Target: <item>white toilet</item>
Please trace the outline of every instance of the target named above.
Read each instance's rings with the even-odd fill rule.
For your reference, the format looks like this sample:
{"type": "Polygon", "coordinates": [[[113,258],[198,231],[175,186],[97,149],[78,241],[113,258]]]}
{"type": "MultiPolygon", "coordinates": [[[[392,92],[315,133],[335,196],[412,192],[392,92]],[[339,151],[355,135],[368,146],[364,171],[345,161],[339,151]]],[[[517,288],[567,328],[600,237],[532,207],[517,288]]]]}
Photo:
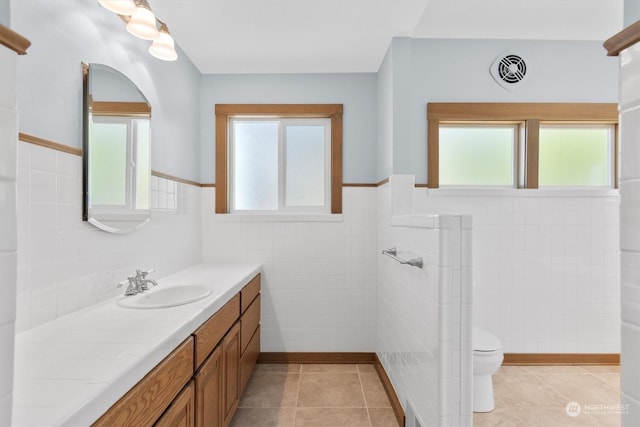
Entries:
{"type": "Polygon", "coordinates": [[[494,397],[492,380],[492,376],[499,368],[503,360],[503,352],[500,340],[492,334],[480,328],[473,327],[472,333],[473,359],[473,412],[491,412],[494,408],[494,397]]]}

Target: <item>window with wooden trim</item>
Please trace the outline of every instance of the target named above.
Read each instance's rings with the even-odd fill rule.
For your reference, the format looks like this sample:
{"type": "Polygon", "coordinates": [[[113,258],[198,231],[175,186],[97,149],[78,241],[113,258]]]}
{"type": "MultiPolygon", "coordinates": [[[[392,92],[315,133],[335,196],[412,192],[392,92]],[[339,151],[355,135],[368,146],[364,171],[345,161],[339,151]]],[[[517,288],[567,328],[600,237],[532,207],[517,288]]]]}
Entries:
{"type": "Polygon", "coordinates": [[[216,213],[342,213],[342,104],[219,104],[215,106],[216,120],[216,213]]]}
{"type": "Polygon", "coordinates": [[[428,133],[428,188],[450,187],[573,188],[617,188],[617,131],[618,117],[617,104],[565,103],[429,103],[427,107],[428,133]]]}

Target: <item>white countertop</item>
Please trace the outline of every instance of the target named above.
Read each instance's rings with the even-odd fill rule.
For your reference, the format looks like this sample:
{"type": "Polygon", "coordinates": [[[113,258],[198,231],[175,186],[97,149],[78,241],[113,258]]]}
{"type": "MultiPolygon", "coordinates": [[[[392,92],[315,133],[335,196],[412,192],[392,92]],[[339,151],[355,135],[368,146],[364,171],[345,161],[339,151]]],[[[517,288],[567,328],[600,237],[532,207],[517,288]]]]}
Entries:
{"type": "Polygon", "coordinates": [[[201,264],[158,280],[159,286],[190,284],[201,284],[211,288],[212,294],[202,300],[176,307],[144,310],[118,307],[115,298],[58,319],[16,335],[16,341],[13,410],[13,427],[89,426],[213,314],[227,302],[262,269],[258,264],[224,264],[219,265],[201,264]]]}

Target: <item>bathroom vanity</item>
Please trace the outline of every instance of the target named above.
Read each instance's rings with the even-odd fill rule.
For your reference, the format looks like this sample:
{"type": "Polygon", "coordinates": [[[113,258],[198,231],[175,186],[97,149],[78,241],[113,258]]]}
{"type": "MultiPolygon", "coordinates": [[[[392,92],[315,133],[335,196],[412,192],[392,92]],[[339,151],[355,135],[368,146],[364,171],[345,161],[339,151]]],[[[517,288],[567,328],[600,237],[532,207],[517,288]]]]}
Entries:
{"type": "Polygon", "coordinates": [[[16,370],[16,386],[25,392],[17,394],[14,404],[14,426],[72,426],[83,425],[106,426],[229,426],[260,351],[260,265],[199,265],[161,280],[159,286],[178,286],[196,283],[210,287],[212,294],[202,300],[178,306],[158,309],[134,309],[122,307],[112,300],[17,335],[16,370]],[[60,338],[65,336],[70,340],[66,349],[60,338]]]}

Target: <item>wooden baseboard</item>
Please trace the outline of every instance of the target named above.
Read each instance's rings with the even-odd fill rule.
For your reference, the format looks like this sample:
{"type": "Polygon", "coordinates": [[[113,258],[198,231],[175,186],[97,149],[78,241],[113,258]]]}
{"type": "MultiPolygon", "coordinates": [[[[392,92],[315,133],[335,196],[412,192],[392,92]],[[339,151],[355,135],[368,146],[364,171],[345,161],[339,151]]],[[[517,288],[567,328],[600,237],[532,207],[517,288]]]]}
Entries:
{"type": "Polygon", "coordinates": [[[613,353],[596,354],[578,353],[505,353],[502,365],[620,365],[620,355],[613,353]]]}
{"type": "Polygon", "coordinates": [[[259,355],[258,363],[277,363],[324,364],[347,364],[351,363],[358,364],[370,364],[374,363],[374,359],[375,353],[360,353],[322,352],[264,352],[259,355]]]}
{"type": "Polygon", "coordinates": [[[401,426],[405,426],[405,414],[402,406],[400,402],[393,386],[378,356],[374,352],[374,366],[380,378],[386,393],[388,397],[397,420],[398,424],[401,426]]]}

